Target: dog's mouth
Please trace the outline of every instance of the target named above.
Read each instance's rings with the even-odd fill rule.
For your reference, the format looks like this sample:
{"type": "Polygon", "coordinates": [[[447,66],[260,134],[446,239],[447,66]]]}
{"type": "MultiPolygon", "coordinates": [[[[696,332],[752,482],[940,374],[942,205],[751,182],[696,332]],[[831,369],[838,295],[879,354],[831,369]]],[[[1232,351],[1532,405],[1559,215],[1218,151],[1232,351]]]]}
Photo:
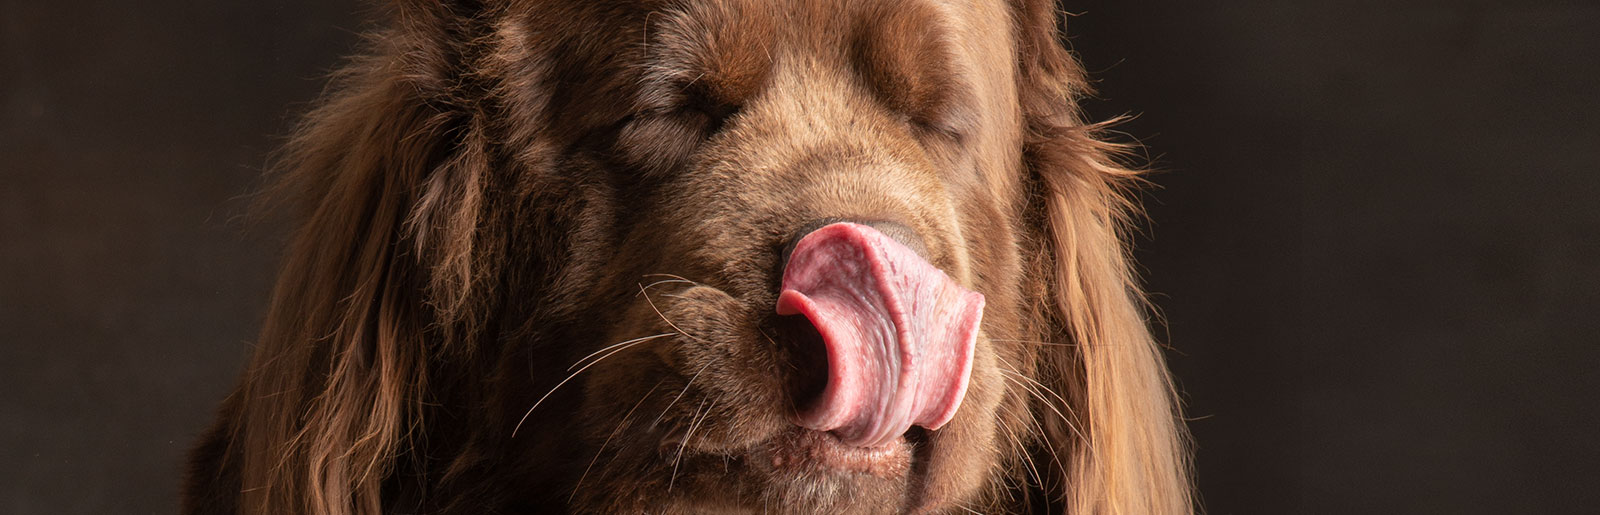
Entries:
{"type": "Polygon", "coordinates": [[[909,247],[868,226],[850,223],[835,223],[808,234],[797,243],[786,265],[776,310],[779,315],[803,315],[818,337],[798,340],[812,348],[796,349],[803,388],[794,393],[797,426],[831,434],[845,445],[864,448],[884,447],[895,443],[914,426],[934,430],[949,422],[959,407],[967,388],[984,297],[964,288],[909,247]]]}
{"type": "Polygon", "coordinates": [[[713,498],[716,505],[763,513],[898,513],[928,502],[922,496],[933,478],[929,463],[939,444],[926,429],[915,428],[884,445],[870,448],[850,445],[834,434],[793,426],[756,445],[747,448],[692,451],[680,458],[676,494],[669,488],[659,503],[683,503],[689,512],[707,510],[702,503],[713,498]]]}
{"type": "MultiPolygon", "coordinates": [[[[931,468],[932,457],[959,441],[942,437],[940,430],[954,419],[968,388],[984,300],[981,294],[967,290],[917,252],[869,226],[841,222],[813,231],[796,244],[785,265],[779,299],[755,302],[700,283],[667,295],[642,287],[650,302],[637,309],[660,320],[682,336],[661,341],[678,343],[650,347],[673,372],[668,385],[643,392],[642,398],[661,403],[659,423],[639,424],[640,429],[662,428],[657,462],[669,488],[686,494],[669,494],[686,502],[706,494],[745,506],[780,499],[820,510],[852,498],[869,506],[899,506],[920,496],[921,484],[942,473],[931,468]]],[[[639,386],[619,372],[610,383],[593,385],[594,391],[614,392],[639,386]]],[[[633,409],[608,410],[622,415],[596,427],[624,427],[633,409]]],[[[621,473],[603,468],[601,474],[621,473]]]]}
{"type": "Polygon", "coordinates": [[[914,428],[901,437],[879,447],[861,447],[848,444],[834,434],[803,428],[798,428],[774,439],[764,453],[769,459],[774,470],[784,470],[810,474],[867,474],[885,479],[904,478],[911,470],[915,461],[925,461],[926,431],[920,428],[914,428]]]}

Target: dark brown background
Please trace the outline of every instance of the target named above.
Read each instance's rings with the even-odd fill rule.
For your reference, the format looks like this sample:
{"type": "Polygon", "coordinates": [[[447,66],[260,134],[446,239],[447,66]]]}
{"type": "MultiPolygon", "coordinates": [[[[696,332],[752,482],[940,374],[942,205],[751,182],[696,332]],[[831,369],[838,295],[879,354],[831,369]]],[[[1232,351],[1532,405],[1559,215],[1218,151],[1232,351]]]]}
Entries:
{"type": "MultiPolygon", "coordinates": [[[[1071,2],[1073,43],[1097,78],[1104,98],[1089,105],[1097,115],[1139,114],[1122,129],[1146,143],[1162,172],[1147,200],[1152,220],[1137,251],[1175,350],[1169,356],[1194,417],[1200,488],[1209,513],[1571,513],[1600,507],[1600,425],[1594,412],[1600,387],[1600,235],[1600,8],[1589,2],[1356,2],[1239,0],[1224,2],[1071,2]]],[[[246,2],[2,2],[0,6],[0,445],[0,514],[173,512],[181,456],[239,371],[262,313],[280,239],[277,229],[241,220],[265,158],[362,28],[359,8],[350,1],[246,2]]]]}

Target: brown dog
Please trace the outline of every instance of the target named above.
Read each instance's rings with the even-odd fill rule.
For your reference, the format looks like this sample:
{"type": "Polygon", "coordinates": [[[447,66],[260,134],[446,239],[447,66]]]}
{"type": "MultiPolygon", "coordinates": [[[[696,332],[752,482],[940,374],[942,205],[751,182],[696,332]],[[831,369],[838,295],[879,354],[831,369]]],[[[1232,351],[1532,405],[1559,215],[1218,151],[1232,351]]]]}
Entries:
{"type": "Polygon", "coordinates": [[[374,34],[370,51],[350,65],[292,141],[280,190],[302,214],[253,362],[194,456],[184,504],[188,513],[1123,513],[1191,512],[1183,431],[1160,353],[1149,335],[1121,233],[1128,206],[1121,189],[1133,178],[1074,106],[1086,88],[1081,70],[1057,40],[1058,12],[1049,1],[490,0],[483,2],[398,1],[390,29],[374,34]]]}

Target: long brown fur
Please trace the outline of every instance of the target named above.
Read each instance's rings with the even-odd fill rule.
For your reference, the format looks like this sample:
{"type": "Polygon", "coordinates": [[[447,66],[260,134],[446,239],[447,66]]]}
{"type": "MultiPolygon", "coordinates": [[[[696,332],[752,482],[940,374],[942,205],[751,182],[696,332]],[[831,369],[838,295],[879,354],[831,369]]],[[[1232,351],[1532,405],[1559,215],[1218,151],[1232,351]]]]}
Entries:
{"type": "Polygon", "coordinates": [[[1014,0],[1009,3],[689,0],[678,2],[572,1],[398,2],[385,10],[389,23],[341,73],[288,145],[273,196],[300,216],[253,360],[191,458],[184,513],[317,514],[438,513],[895,513],[1192,513],[1185,429],[1127,252],[1128,191],[1139,175],[1117,163],[1123,147],[1103,140],[1101,126],[1085,123],[1075,101],[1088,93],[1083,71],[1059,42],[1059,11],[1047,0],[1014,0]],[[802,225],[827,218],[895,220],[922,235],[930,262],[989,299],[967,398],[949,426],[920,435],[910,469],[853,475],[814,470],[777,450],[797,434],[788,423],[794,352],[805,332],[772,313],[780,249],[802,225]]]}

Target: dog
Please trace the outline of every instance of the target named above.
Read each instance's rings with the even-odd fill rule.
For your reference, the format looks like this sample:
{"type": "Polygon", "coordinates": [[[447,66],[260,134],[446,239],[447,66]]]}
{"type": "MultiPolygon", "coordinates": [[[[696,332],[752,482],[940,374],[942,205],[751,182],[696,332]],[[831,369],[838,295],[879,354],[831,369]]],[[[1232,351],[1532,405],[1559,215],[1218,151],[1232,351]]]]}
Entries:
{"type": "Polygon", "coordinates": [[[400,0],[385,6],[386,25],[340,73],[282,153],[272,197],[298,218],[253,358],[191,457],[183,501],[185,513],[1192,513],[1186,434],[1160,349],[1151,338],[1125,235],[1139,174],[1119,163],[1126,148],[1103,137],[1105,124],[1088,123],[1075,102],[1089,93],[1083,70],[1058,39],[1063,17],[1050,1],[485,0],[480,2],[400,0]]]}

